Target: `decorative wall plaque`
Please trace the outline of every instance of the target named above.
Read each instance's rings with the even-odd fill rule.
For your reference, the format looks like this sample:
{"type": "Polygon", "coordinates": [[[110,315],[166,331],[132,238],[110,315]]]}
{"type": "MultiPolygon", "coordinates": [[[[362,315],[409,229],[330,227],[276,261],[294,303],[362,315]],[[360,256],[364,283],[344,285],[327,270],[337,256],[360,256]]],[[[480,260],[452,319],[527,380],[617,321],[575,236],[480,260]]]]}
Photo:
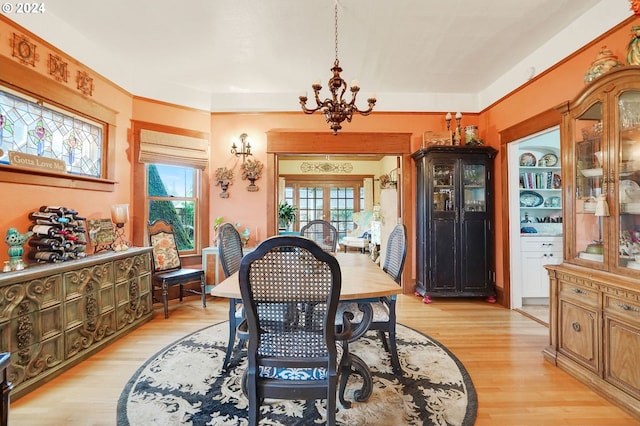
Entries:
{"type": "Polygon", "coordinates": [[[48,66],[49,74],[55,79],[60,82],[68,82],[68,78],[69,74],[66,62],[60,57],[58,55],[50,54],[49,57],[48,66]]]}
{"type": "Polygon", "coordinates": [[[341,163],[327,162],[304,162],[300,165],[300,169],[302,173],[351,173],[353,170],[353,164],[346,162],[341,163]]]}
{"type": "Polygon", "coordinates": [[[26,65],[30,65],[34,67],[37,60],[38,60],[38,56],[36,53],[36,47],[35,43],[31,43],[25,36],[13,33],[12,46],[12,56],[16,57],[22,64],[26,65]]]}
{"type": "Polygon", "coordinates": [[[84,94],[88,96],[92,96],[93,89],[94,87],[93,82],[93,78],[89,76],[89,74],[83,71],[78,71],[76,79],[77,83],[77,89],[81,91],[84,94]]]}

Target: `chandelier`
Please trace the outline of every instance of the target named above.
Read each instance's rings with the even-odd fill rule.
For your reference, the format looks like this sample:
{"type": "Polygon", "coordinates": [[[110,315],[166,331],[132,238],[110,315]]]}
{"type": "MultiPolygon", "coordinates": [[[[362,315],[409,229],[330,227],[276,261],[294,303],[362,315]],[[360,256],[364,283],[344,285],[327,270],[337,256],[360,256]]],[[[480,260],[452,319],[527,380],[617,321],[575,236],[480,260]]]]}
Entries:
{"type": "Polygon", "coordinates": [[[316,108],[307,108],[306,103],[308,99],[306,94],[298,97],[304,113],[309,114],[319,111],[326,116],[326,123],[329,123],[334,135],[342,128],[341,123],[345,120],[351,122],[353,114],[356,112],[364,116],[369,115],[373,109],[376,102],[375,95],[371,95],[367,100],[369,107],[365,110],[360,110],[355,104],[356,98],[360,88],[356,80],[351,82],[350,89],[352,95],[350,103],[343,99],[343,97],[347,89],[347,83],[339,74],[344,70],[339,66],[338,51],[338,5],[336,0],[335,5],[335,58],[334,65],[331,69],[333,75],[329,80],[328,85],[331,92],[331,98],[327,98],[323,101],[320,100],[320,91],[322,87],[319,81],[312,84],[316,103],[316,108]]]}

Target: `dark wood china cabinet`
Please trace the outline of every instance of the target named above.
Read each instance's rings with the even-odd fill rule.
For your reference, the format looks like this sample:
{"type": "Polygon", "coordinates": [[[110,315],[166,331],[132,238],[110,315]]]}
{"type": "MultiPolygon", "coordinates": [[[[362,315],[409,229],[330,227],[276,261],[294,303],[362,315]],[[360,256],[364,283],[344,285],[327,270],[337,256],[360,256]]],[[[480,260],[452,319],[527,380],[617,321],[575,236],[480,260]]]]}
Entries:
{"type": "Polygon", "coordinates": [[[425,303],[430,303],[433,297],[485,296],[495,300],[495,273],[493,261],[493,162],[497,150],[486,146],[451,146],[436,145],[418,150],[412,155],[416,165],[417,212],[416,221],[416,294],[422,296],[425,303]]]}

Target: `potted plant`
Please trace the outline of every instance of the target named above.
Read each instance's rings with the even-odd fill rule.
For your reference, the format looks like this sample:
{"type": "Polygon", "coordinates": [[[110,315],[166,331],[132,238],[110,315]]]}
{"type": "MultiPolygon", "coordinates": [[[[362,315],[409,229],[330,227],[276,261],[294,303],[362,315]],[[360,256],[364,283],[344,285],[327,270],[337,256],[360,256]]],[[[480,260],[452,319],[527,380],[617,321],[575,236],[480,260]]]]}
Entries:
{"type": "Polygon", "coordinates": [[[281,201],[279,204],[278,217],[279,215],[279,227],[282,231],[288,229],[289,225],[296,221],[297,208],[291,205],[284,201],[281,201]]]}

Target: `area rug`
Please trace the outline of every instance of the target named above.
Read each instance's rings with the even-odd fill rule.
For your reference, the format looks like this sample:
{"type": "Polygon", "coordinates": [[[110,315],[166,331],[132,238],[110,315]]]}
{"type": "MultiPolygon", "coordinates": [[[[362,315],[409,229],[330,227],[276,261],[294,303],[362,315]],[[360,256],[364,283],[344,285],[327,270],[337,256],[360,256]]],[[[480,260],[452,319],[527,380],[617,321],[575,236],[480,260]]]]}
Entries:
{"type": "MultiPolygon", "coordinates": [[[[157,425],[248,425],[247,400],[241,391],[241,379],[246,363],[245,350],[236,350],[227,373],[221,371],[228,334],[228,323],[224,322],[198,331],[166,347],[146,362],[133,376],[125,387],[118,402],[117,424],[121,426],[157,425]]],[[[402,377],[397,377],[392,370],[389,358],[375,332],[369,332],[350,346],[350,350],[362,358],[372,370],[374,390],[367,402],[355,402],[352,393],[361,386],[358,375],[351,376],[346,393],[347,401],[354,401],[348,410],[338,403],[337,423],[343,425],[474,425],[477,411],[477,396],[469,375],[459,360],[446,348],[434,339],[410,328],[399,324],[397,328],[398,351],[403,371],[402,377]]],[[[261,408],[262,424],[275,425],[316,425],[325,423],[325,400],[308,401],[265,400],[261,408]]]]}

